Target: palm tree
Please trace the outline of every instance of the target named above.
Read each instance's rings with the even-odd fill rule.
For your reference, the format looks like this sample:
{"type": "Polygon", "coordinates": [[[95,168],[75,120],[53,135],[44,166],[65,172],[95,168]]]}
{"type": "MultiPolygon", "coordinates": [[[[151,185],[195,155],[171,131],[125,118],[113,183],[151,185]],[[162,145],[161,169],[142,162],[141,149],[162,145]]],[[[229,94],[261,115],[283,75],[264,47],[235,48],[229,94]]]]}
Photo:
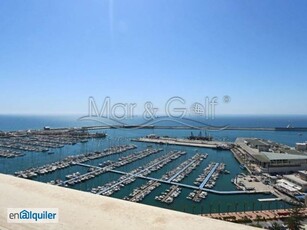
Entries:
{"type": "Polygon", "coordinates": [[[301,212],[300,208],[296,207],[294,207],[291,211],[291,213],[287,220],[286,219],[287,227],[291,230],[299,230],[304,229],[303,226],[302,221],[304,218],[303,214],[301,212]]]}
{"type": "Polygon", "coordinates": [[[259,225],[260,220],[261,222],[261,217],[258,215],[257,214],[255,221],[256,219],[257,225],[258,227],[259,225]]]}
{"type": "Polygon", "coordinates": [[[282,230],[283,229],[281,225],[276,222],[274,222],[269,228],[269,230],[282,230]]]}

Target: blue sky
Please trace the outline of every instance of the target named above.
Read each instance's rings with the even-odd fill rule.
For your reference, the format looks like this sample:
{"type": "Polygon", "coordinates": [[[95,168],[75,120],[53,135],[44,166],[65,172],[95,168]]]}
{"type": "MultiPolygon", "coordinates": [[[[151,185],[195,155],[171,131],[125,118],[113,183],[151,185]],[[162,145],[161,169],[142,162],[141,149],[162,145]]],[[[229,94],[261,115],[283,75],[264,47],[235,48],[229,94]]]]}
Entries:
{"type": "Polygon", "coordinates": [[[93,96],[101,104],[106,96],[111,97],[112,102],[137,103],[140,108],[145,101],[152,101],[159,109],[171,96],[182,96],[188,105],[194,102],[203,102],[206,96],[220,98],[216,113],[225,114],[307,114],[307,92],[306,88],[307,70],[307,1],[303,0],[148,0],[83,0],[48,1],[26,0],[0,0],[0,114],[54,114],[87,113],[87,101],[89,96],[93,96]],[[231,103],[222,104],[222,98],[225,94],[231,96],[231,103]]]}

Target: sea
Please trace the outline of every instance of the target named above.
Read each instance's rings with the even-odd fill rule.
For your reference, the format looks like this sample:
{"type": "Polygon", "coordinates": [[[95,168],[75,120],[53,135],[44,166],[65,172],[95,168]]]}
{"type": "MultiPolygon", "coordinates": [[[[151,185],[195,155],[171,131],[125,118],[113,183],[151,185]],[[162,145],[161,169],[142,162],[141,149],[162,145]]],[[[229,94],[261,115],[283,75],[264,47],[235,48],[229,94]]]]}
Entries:
{"type": "MultiPolygon", "coordinates": [[[[53,150],[54,154],[31,152],[24,152],[26,156],[13,158],[0,158],[0,172],[14,175],[14,172],[42,165],[60,160],[70,155],[102,150],[112,146],[132,143],[137,145],[138,149],[88,162],[88,164],[95,165],[107,160],[116,160],[120,157],[125,156],[148,147],[146,143],[133,142],[132,139],[151,134],[174,137],[186,137],[192,135],[211,135],[215,140],[234,141],[238,137],[254,137],[268,139],[294,147],[296,142],[307,142],[307,131],[266,131],[244,130],[226,130],[219,127],[240,127],[244,128],[251,127],[255,128],[290,127],[307,127],[307,115],[259,115],[255,116],[249,115],[216,116],[214,120],[200,120],[204,124],[218,128],[209,130],[181,129],[124,129],[123,128],[98,130],[107,133],[107,139],[93,139],[86,143],[80,143],[53,150]]],[[[274,197],[270,195],[264,194],[242,195],[221,195],[209,193],[207,197],[200,202],[196,203],[186,198],[192,190],[183,187],[181,194],[169,205],[154,199],[171,186],[163,184],[148,194],[141,203],[145,204],[193,214],[256,210],[262,210],[291,207],[283,201],[261,202],[257,199],[274,197]]],[[[175,160],[156,172],[152,172],[149,176],[159,178],[168,171],[173,169],[196,153],[207,153],[208,157],[190,174],[181,182],[193,185],[193,182],[210,162],[224,163],[231,174],[221,174],[214,189],[224,191],[236,189],[230,180],[240,173],[246,173],[235,159],[230,151],[191,147],[163,145],[153,146],[153,148],[163,148],[163,151],[117,169],[128,172],[172,150],[185,150],[187,154],[175,160]]],[[[79,127],[102,124],[97,121],[80,119],[80,115],[54,115],[50,116],[32,115],[0,115],[0,131],[6,132],[10,131],[34,129],[41,129],[46,126],[53,128],[66,127],[79,127]]],[[[99,186],[118,179],[120,175],[113,173],[105,173],[93,179],[70,187],[74,189],[90,192],[91,188],[99,186]]],[[[87,169],[80,166],[73,166],[68,168],[34,178],[40,182],[47,182],[57,179],[65,179],[65,175],[75,172],[86,173],[87,169]]],[[[146,183],[145,179],[136,179],[136,181],[124,187],[119,191],[113,194],[112,197],[122,199],[127,196],[136,188],[146,183]]],[[[140,122],[139,117],[134,120],[124,121],[128,124],[134,124],[140,122]]],[[[169,121],[163,121],[169,126],[175,125],[169,121]]],[[[193,118],[196,122],[198,118],[193,118]]]]}

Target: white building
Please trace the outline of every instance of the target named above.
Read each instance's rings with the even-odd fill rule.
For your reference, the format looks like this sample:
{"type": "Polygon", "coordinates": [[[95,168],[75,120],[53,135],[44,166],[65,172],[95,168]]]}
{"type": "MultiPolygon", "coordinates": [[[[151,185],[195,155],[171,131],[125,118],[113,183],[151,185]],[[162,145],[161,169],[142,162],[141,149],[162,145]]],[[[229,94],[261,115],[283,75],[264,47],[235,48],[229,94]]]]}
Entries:
{"type": "Polygon", "coordinates": [[[307,149],[307,143],[306,142],[304,143],[296,143],[296,150],[301,151],[306,151],[307,149]]]}

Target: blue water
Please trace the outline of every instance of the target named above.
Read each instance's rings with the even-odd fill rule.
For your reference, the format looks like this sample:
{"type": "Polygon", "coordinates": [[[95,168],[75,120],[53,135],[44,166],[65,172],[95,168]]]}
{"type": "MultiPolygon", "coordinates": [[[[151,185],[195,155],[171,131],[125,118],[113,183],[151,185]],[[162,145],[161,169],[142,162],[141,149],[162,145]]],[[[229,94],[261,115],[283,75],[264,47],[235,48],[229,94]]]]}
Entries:
{"type": "MultiPolygon", "coordinates": [[[[221,126],[226,125],[234,127],[285,127],[289,125],[293,127],[307,127],[307,115],[280,115],[276,116],[270,115],[259,115],[255,116],[249,115],[231,115],[225,116],[217,116],[213,119],[207,119],[200,117],[193,117],[191,118],[209,125],[221,126]]],[[[32,129],[39,129],[45,126],[56,127],[74,127],[92,125],[99,125],[101,124],[94,121],[90,121],[78,120],[83,116],[79,115],[51,116],[27,115],[0,115],[0,130],[7,131],[17,130],[32,129]]],[[[139,123],[143,120],[137,117],[134,119],[128,120],[124,120],[124,122],[132,124],[139,123]]],[[[172,122],[165,122],[161,124],[172,125],[172,122]]]]}
{"type": "MultiPolygon", "coordinates": [[[[23,170],[31,167],[38,166],[59,160],[69,155],[101,150],[110,146],[131,143],[131,139],[153,133],[163,136],[185,137],[191,134],[198,135],[199,131],[195,130],[151,129],[138,129],[134,130],[128,129],[111,129],[106,131],[109,136],[105,139],[93,139],[86,143],[80,143],[73,146],[66,146],[63,148],[54,150],[55,154],[49,155],[45,153],[27,152],[25,156],[10,159],[0,158],[0,172],[5,173],[12,174],[16,171],[23,170]]],[[[197,204],[185,198],[189,193],[190,189],[183,189],[180,195],[173,204],[167,205],[157,201],[153,198],[162,192],[170,186],[165,185],[161,185],[144,199],[142,203],[175,210],[193,213],[223,212],[227,211],[244,210],[253,210],[289,207],[283,202],[258,202],[257,198],[266,198],[272,196],[263,194],[255,195],[221,195],[209,194],[206,199],[197,204]]],[[[0,130],[5,131],[31,129],[40,129],[45,126],[56,127],[77,127],[91,125],[101,125],[94,122],[79,121],[77,116],[15,116],[0,115],[0,130]]],[[[228,125],[236,127],[285,127],[290,124],[293,127],[307,127],[307,116],[295,116],[230,116],[218,117],[214,120],[204,121],[211,125],[228,125]]],[[[218,180],[215,189],[220,190],[235,190],[234,186],[230,181],[234,176],[242,171],[230,151],[218,151],[211,149],[198,149],[199,152],[209,154],[208,158],[203,161],[200,166],[181,182],[191,184],[208,164],[213,161],[218,162],[225,162],[230,173],[229,175],[222,175],[218,180]]],[[[268,139],[292,146],[297,142],[307,141],[307,132],[271,131],[250,131],[222,130],[220,131],[211,131],[207,133],[212,136],[217,140],[233,141],[238,137],[256,137],[268,139]]],[[[156,155],[147,157],[141,160],[134,162],[119,169],[127,172],[131,170],[147,163],[157,157],[168,152],[173,149],[185,150],[187,154],[179,158],[157,172],[153,172],[150,176],[159,178],[166,172],[176,167],[185,160],[194,155],[197,148],[193,147],[169,146],[163,146],[164,150],[156,155]]],[[[86,182],[74,186],[73,189],[89,191],[94,187],[105,184],[117,179],[121,176],[113,173],[106,173],[86,182]]],[[[36,180],[43,182],[47,182],[55,179],[64,179],[66,175],[78,171],[82,173],[86,172],[86,168],[78,166],[56,171],[56,172],[37,177],[36,180]]],[[[147,182],[141,179],[137,179],[136,181],[125,187],[120,191],[111,195],[116,198],[123,198],[128,195],[135,187],[140,186],[147,182]]],[[[96,165],[107,160],[117,160],[118,158],[132,153],[133,151],[128,152],[99,159],[88,162],[89,164],[96,165]]],[[[133,143],[138,145],[138,151],[147,147],[146,143],[133,143]]]]}

